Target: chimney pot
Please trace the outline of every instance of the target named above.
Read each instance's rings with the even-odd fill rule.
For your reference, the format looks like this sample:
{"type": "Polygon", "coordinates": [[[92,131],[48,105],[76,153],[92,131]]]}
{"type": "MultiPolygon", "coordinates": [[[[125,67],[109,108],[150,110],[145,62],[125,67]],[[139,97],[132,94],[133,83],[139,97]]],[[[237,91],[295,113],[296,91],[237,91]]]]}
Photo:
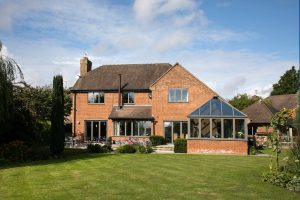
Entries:
{"type": "Polygon", "coordinates": [[[91,71],[92,67],[92,62],[86,57],[88,56],[84,56],[81,60],[80,58],[80,76],[84,76],[85,75],[90,71],[91,71]]]}

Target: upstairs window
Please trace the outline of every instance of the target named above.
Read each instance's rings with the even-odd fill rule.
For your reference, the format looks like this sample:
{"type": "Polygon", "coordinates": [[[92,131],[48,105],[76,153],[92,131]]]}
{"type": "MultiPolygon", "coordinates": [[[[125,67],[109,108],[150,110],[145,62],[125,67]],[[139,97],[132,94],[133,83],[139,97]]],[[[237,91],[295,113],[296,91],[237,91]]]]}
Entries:
{"type": "Polygon", "coordinates": [[[124,92],[123,95],[123,103],[126,104],[134,104],[134,92],[124,92]]]}
{"type": "Polygon", "coordinates": [[[88,103],[104,103],[104,92],[89,92],[88,95],[88,103]]]}
{"type": "Polygon", "coordinates": [[[169,102],[188,102],[188,89],[184,88],[178,88],[174,89],[169,89],[169,102]]]}

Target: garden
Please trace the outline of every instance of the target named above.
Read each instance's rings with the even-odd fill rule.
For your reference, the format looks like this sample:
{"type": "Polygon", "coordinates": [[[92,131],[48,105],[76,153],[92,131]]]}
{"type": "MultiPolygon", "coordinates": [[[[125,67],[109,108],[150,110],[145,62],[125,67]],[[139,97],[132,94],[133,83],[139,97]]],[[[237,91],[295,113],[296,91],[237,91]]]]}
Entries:
{"type": "Polygon", "coordinates": [[[0,195],[2,199],[300,199],[299,193],[289,191],[271,184],[262,181],[262,173],[270,171],[268,170],[269,157],[249,156],[231,156],[174,154],[170,155],[158,154],[112,154],[108,153],[104,154],[87,153],[86,150],[78,149],[65,149],[63,158],[26,163],[5,165],[0,167],[0,180],[2,184],[0,188],[0,195]]]}

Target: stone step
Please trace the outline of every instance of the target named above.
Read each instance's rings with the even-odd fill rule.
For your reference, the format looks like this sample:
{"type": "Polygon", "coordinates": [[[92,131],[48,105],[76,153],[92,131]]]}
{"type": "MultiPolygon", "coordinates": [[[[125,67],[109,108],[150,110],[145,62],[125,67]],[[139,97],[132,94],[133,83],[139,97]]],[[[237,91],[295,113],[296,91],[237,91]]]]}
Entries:
{"type": "Polygon", "coordinates": [[[159,145],[155,147],[154,146],[154,151],[157,153],[174,153],[174,145],[159,145]]]}

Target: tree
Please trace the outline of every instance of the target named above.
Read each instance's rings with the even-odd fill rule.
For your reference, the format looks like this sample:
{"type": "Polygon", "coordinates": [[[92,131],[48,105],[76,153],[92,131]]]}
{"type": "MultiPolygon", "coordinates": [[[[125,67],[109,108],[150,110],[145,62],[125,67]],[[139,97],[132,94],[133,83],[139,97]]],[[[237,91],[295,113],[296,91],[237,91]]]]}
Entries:
{"type": "Polygon", "coordinates": [[[240,94],[236,95],[233,99],[229,100],[229,103],[236,108],[240,110],[241,110],[251,105],[260,99],[262,98],[258,96],[254,96],[250,97],[248,94],[244,93],[245,94],[240,94]]]}
{"type": "Polygon", "coordinates": [[[20,68],[16,62],[11,58],[7,57],[7,56],[2,54],[2,44],[0,40],[0,135],[1,137],[9,132],[10,132],[13,127],[14,105],[13,89],[14,85],[20,84],[21,83],[25,84],[23,74],[20,68]]]}
{"type": "Polygon", "coordinates": [[[273,84],[273,89],[271,93],[271,95],[275,95],[290,94],[294,94],[297,92],[298,88],[298,75],[297,71],[294,66],[289,70],[288,70],[281,76],[279,81],[275,84],[273,84]]]}
{"type": "Polygon", "coordinates": [[[59,75],[58,75],[53,78],[53,84],[52,101],[51,122],[51,138],[50,149],[52,154],[54,155],[58,155],[62,153],[64,149],[64,103],[63,82],[63,77],[59,75]]]}

